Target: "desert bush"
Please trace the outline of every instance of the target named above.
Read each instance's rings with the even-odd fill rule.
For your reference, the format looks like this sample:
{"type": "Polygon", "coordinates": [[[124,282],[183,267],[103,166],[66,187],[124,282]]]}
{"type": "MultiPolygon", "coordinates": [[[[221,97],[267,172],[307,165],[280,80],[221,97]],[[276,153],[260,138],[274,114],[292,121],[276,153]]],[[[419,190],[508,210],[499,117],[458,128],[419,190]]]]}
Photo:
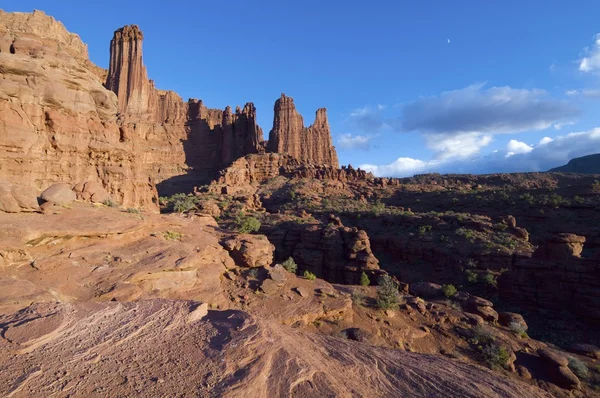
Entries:
{"type": "Polygon", "coordinates": [[[169,230],[168,230],[163,233],[163,236],[166,241],[167,240],[173,241],[177,241],[181,240],[182,236],[182,234],[178,232],[169,230]]]}
{"type": "Polygon", "coordinates": [[[481,351],[484,358],[486,362],[491,369],[496,369],[504,367],[507,363],[510,358],[510,355],[507,349],[504,347],[494,343],[490,343],[482,347],[481,351]]]}
{"type": "Polygon", "coordinates": [[[371,281],[370,280],[368,276],[365,272],[362,272],[360,280],[360,285],[365,286],[369,286],[371,281]]]}
{"type": "Polygon", "coordinates": [[[316,279],[316,275],[313,273],[307,270],[305,270],[303,274],[304,278],[305,278],[312,281],[316,279]]]}
{"type": "Polygon", "coordinates": [[[398,306],[399,302],[399,297],[398,286],[396,282],[388,275],[384,275],[378,280],[377,297],[377,303],[378,307],[385,310],[388,309],[392,309],[398,306]]]}
{"type": "Polygon", "coordinates": [[[600,181],[596,180],[595,180],[592,185],[592,190],[597,193],[600,193],[600,181]]]}
{"type": "Polygon", "coordinates": [[[239,212],[234,221],[234,222],[239,233],[250,233],[258,231],[260,229],[261,225],[260,221],[254,217],[250,216],[245,216],[243,212],[239,212]]]}
{"type": "Polygon", "coordinates": [[[418,230],[420,236],[424,236],[432,230],[432,226],[430,225],[421,225],[418,230]]]}
{"type": "Polygon", "coordinates": [[[127,211],[128,213],[133,214],[138,214],[138,215],[140,214],[140,210],[136,208],[128,208],[127,211]]]}
{"type": "Polygon", "coordinates": [[[444,294],[447,298],[450,298],[456,295],[457,291],[456,287],[454,285],[450,284],[446,285],[444,285],[442,286],[442,290],[444,294]]]}
{"type": "Polygon", "coordinates": [[[282,265],[288,272],[293,273],[295,274],[297,271],[297,265],[295,261],[292,257],[290,257],[282,263],[282,265]]]}
{"type": "Polygon", "coordinates": [[[477,345],[481,346],[491,344],[494,340],[493,335],[482,326],[476,326],[473,330],[472,334],[471,343],[477,345]]]}
{"type": "Polygon", "coordinates": [[[363,293],[359,291],[354,291],[351,296],[353,304],[357,306],[364,306],[365,304],[365,297],[363,293]]]}
{"type": "Polygon", "coordinates": [[[527,338],[528,336],[525,325],[519,322],[511,322],[509,325],[509,329],[520,337],[523,338],[527,338]]]}
{"type": "Polygon", "coordinates": [[[184,213],[195,209],[197,204],[198,204],[198,200],[195,196],[182,194],[178,194],[173,196],[170,200],[174,211],[180,213],[184,213]]]}
{"type": "Polygon", "coordinates": [[[110,199],[106,199],[103,203],[103,205],[114,208],[115,207],[117,207],[116,203],[115,203],[109,198],[110,199]]]}
{"type": "Polygon", "coordinates": [[[578,359],[573,357],[568,358],[569,362],[568,366],[579,378],[583,379],[587,379],[589,375],[589,371],[587,365],[582,361],[578,359]]]}
{"type": "Polygon", "coordinates": [[[497,282],[496,277],[492,272],[488,270],[484,274],[480,274],[480,280],[484,283],[490,286],[497,287],[497,282]]]}
{"type": "Polygon", "coordinates": [[[469,283],[476,283],[478,279],[478,274],[475,272],[469,269],[468,269],[466,270],[465,271],[465,275],[469,283]]]}

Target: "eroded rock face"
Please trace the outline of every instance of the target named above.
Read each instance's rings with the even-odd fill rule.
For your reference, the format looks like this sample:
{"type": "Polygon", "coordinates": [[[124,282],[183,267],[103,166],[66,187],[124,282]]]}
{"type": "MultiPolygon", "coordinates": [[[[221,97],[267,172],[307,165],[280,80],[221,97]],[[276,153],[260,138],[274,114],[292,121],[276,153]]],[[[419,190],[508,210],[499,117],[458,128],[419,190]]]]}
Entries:
{"type": "Polygon", "coordinates": [[[332,224],[326,227],[314,224],[307,224],[285,223],[273,227],[269,226],[264,228],[267,235],[276,248],[275,256],[278,261],[282,261],[292,256],[297,263],[300,275],[305,269],[314,273],[319,277],[332,282],[358,284],[362,273],[365,272],[373,282],[384,273],[379,267],[379,261],[372,253],[368,236],[365,231],[347,227],[342,225],[336,226],[332,224]]]}
{"type": "MultiPolygon", "coordinates": [[[[87,48],[76,35],[68,32],[61,23],[39,11],[32,14],[0,12],[0,143],[0,169],[7,181],[29,184],[40,192],[55,182],[75,183],[89,181],[100,184],[115,202],[130,207],[157,209],[158,188],[164,197],[179,192],[191,192],[194,185],[208,182],[222,169],[240,157],[265,151],[263,132],[256,122],[256,109],[250,101],[242,108],[220,110],[207,108],[202,101],[192,99],[185,103],[175,92],[157,90],[143,63],[143,33],[136,25],[129,25],[115,31],[110,47],[109,72],[94,65],[87,59],[87,48]]],[[[297,145],[279,148],[301,159],[304,155],[311,163],[338,166],[325,113],[320,110],[315,125],[305,131],[308,136],[297,145]]],[[[293,123],[276,129],[281,135],[296,140],[298,131],[293,123]]]]}
{"type": "Polygon", "coordinates": [[[0,181],[0,212],[15,213],[23,211],[33,211],[39,208],[35,189],[32,187],[25,186],[21,184],[15,184],[4,181],[0,181]]]}
{"type": "Polygon", "coordinates": [[[270,152],[285,153],[307,163],[330,166],[335,168],[339,167],[336,151],[332,144],[331,136],[325,107],[317,110],[314,123],[308,127],[304,127],[304,122],[302,117],[296,110],[293,99],[284,94],[275,102],[273,127],[270,133],[267,149],[270,152]]]}
{"type": "Polygon", "coordinates": [[[499,290],[502,300],[512,304],[528,307],[537,307],[560,310],[566,309],[582,316],[596,319],[600,319],[600,287],[597,282],[600,271],[598,260],[591,258],[582,258],[581,254],[586,240],[583,236],[562,233],[549,237],[538,248],[530,259],[525,259],[516,262],[513,268],[499,279],[499,290]]]}

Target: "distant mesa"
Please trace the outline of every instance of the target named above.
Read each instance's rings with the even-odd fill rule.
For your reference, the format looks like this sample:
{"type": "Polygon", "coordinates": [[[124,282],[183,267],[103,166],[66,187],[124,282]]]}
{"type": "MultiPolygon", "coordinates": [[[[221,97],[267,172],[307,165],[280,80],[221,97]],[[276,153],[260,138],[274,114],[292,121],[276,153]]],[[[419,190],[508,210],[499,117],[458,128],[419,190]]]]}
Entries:
{"type": "Polygon", "coordinates": [[[579,173],[582,174],[600,174],[600,154],[594,154],[585,156],[572,159],[565,165],[551,169],[549,172],[579,173]]]}

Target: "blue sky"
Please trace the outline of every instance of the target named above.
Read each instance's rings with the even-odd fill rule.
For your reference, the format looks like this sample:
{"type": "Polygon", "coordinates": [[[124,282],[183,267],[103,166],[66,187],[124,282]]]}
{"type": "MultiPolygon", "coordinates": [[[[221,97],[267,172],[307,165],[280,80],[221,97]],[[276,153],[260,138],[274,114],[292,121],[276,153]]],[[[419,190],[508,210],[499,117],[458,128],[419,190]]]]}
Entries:
{"type": "Polygon", "coordinates": [[[304,1],[300,2],[266,1],[191,2],[115,1],[99,2],[22,0],[1,6],[5,11],[31,11],[39,8],[63,22],[69,30],[79,34],[88,45],[92,62],[107,68],[109,42],[115,29],[126,24],[138,24],[145,33],[144,60],[150,75],[160,89],[172,89],[185,98],[202,98],[208,106],[222,108],[252,101],[257,106],[259,122],[267,135],[272,125],[272,106],[282,91],[293,97],[308,126],[313,121],[316,108],[327,107],[334,141],[342,164],[361,165],[377,174],[402,176],[423,172],[471,172],[536,171],[563,164],[570,158],[600,151],[600,112],[600,47],[595,38],[600,31],[600,2],[544,0],[487,2],[483,1],[304,1]]]}

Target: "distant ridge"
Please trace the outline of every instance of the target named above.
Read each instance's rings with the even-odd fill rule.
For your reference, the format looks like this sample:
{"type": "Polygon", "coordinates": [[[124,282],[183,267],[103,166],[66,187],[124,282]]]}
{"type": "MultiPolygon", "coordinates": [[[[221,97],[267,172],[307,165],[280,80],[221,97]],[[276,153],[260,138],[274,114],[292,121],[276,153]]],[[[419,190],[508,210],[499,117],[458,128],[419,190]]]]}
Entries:
{"type": "Polygon", "coordinates": [[[590,155],[572,159],[566,165],[551,169],[549,172],[567,172],[571,173],[592,174],[600,174],[600,154],[594,154],[590,155]]]}

